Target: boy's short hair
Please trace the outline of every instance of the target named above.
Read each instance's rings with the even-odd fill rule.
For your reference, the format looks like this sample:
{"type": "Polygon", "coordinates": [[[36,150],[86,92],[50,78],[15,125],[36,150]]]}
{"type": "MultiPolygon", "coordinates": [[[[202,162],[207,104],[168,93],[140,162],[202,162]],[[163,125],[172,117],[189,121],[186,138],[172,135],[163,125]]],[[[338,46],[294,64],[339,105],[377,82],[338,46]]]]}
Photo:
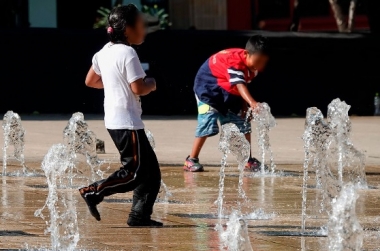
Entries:
{"type": "Polygon", "coordinates": [[[258,53],[262,54],[269,55],[269,48],[267,38],[261,35],[253,35],[248,41],[246,45],[245,50],[249,52],[251,54],[258,53]]]}

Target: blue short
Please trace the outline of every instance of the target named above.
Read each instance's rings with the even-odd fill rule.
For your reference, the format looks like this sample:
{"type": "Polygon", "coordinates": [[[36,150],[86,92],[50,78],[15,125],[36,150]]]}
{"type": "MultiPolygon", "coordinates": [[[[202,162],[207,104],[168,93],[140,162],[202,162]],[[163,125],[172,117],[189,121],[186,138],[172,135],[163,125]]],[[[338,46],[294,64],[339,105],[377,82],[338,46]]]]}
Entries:
{"type": "Polygon", "coordinates": [[[229,123],[233,123],[239,128],[240,132],[244,134],[251,133],[251,123],[246,123],[244,119],[238,114],[229,111],[225,116],[221,114],[216,110],[210,106],[198,100],[198,124],[196,130],[195,137],[210,137],[218,134],[219,132],[218,119],[221,125],[229,123]]]}

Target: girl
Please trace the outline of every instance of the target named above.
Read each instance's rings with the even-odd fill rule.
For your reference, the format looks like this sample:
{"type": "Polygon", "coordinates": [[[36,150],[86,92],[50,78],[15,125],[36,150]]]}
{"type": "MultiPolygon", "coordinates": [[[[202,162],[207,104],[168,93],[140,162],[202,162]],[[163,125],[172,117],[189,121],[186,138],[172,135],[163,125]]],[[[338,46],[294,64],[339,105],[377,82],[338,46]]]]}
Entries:
{"type": "Polygon", "coordinates": [[[107,30],[110,41],[99,52],[94,55],[91,67],[86,78],[86,85],[93,88],[104,89],[105,96],[104,100],[105,120],[105,125],[120,154],[122,167],[106,179],[98,181],[87,187],[79,189],[81,195],[87,204],[92,215],[100,222],[100,215],[96,206],[107,196],[117,193],[123,193],[134,190],[132,208],[127,222],[128,226],[160,226],[164,224],[150,219],[154,204],[160,187],[161,175],[158,162],[155,154],[149,143],[144,130],[144,125],[141,119],[142,108],[141,110],[140,96],[148,94],[156,89],[156,81],[151,78],[145,78],[146,74],[143,70],[137,55],[131,45],[137,45],[143,42],[145,34],[145,24],[141,15],[135,5],[130,4],[112,10],[108,18],[109,26],[107,30]]]}

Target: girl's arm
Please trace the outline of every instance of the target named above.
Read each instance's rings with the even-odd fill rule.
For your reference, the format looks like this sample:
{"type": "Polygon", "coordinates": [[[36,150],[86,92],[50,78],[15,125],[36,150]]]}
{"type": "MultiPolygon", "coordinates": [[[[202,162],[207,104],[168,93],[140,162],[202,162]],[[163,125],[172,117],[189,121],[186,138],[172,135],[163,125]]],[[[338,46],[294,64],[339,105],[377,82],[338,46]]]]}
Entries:
{"type": "Polygon", "coordinates": [[[93,88],[99,89],[103,89],[104,88],[101,76],[97,75],[93,69],[93,66],[92,66],[89,71],[86,77],[86,78],[85,82],[86,86],[93,88]]]}
{"type": "Polygon", "coordinates": [[[154,78],[147,78],[143,79],[141,78],[135,81],[130,84],[131,86],[132,92],[137,95],[140,96],[148,95],[151,92],[156,90],[156,82],[154,78]]]}

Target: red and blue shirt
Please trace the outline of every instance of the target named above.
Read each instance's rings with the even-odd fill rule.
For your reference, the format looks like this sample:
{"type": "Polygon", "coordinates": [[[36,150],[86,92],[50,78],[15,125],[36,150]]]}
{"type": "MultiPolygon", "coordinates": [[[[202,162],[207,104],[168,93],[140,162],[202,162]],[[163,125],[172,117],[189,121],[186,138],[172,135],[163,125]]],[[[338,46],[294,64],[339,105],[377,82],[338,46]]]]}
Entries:
{"type": "Polygon", "coordinates": [[[250,83],[253,78],[257,75],[257,72],[251,72],[245,64],[244,49],[228,49],[219,52],[210,57],[201,67],[198,72],[195,79],[194,91],[200,101],[211,106],[223,114],[226,114],[229,110],[237,114],[241,109],[243,104],[243,100],[241,97],[236,85],[241,83],[246,84],[250,83]]]}

